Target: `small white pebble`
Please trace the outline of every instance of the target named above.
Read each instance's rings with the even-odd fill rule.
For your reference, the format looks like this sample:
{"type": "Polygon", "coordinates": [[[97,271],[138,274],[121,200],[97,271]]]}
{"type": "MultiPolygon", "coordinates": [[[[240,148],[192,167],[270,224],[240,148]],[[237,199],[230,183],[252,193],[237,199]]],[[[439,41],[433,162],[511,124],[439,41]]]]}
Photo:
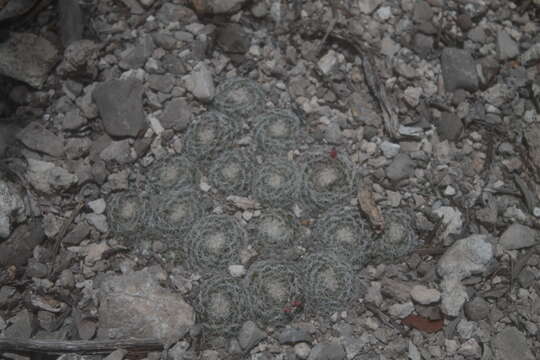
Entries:
{"type": "Polygon", "coordinates": [[[307,359],[311,351],[311,349],[310,345],[304,342],[301,342],[294,345],[294,351],[296,355],[299,359],[307,359]]]}
{"type": "Polygon", "coordinates": [[[456,195],[456,191],[453,187],[449,185],[449,187],[448,185],[444,191],[444,195],[447,196],[452,196],[456,195]]]}
{"type": "Polygon", "coordinates": [[[211,187],[208,183],[204,182],[201,182],[200,185],[200,189],[204,192],[208,192],[211,188],[211,187]]]}
{"type": "Polygon", "coordinates": [[[90,207],[93,211],[93,212],[97,214],[101,214],[105,211],[106,205],[106,203],[104,199],[101,198],[96,200],[88,202],[88,207],[90,207]]]}
{"type": "Polygon", "coordinates": [[[246,270],[244,266],[245,265],[230,265],[228,268],[229,272],[232,277],[241,277],[245,275],[246,274],[246,270]]]}
{"type": "Polygon", "coordinates": [[[251,220],[252,216],[253,218],[253,212],[251,211],[247,210],[242,213],[242,218],[247,221],[251,220]]]}

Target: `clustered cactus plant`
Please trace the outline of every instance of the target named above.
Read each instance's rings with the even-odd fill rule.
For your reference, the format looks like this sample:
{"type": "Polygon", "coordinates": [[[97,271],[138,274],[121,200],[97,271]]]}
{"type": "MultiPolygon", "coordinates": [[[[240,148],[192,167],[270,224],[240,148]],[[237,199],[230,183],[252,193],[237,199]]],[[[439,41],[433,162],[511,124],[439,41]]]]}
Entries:
{"type": "Polygon", "coordinates": [[[186,247],[189,267],[195,271],[210,272],[220,270],[227,270],[227,266],[231,264],[238,264],[240,250],[247,246],[247,232],[238,222],[234,217],[226,215],[208,215],[197,220],[190,231],[187,235],[186,247]]]}
{"type": "Polygon", "coordinates": [[[299,225],[293,214],[282,209],[269,209],[253,221],[250,227],[251,237],[252,242],[259,253],[277,253],[283,250],[292,248],[297,245],[300,237],[299,225]]]}
{"type": "Polygon", "coordinates": [[[243,78],[233,78],[225,81],[218,86],[216,95],[213,101],[213,108],[218,111],[228,115],[236,119],[244,119],[249,118],[264,111],[266,95],[257,82],[243,78]]]}
{"type": "Polygon", "coordinates": [[[237,279],[220,274],[217,274],[202,282],[199,291],[195,305],[199,320],[202,321],[209,331],[214,333],[234,335],[243,321],[248,317],[247,295],[245,289],[237,279]]]}
{"type": "Polygon", "coordinates": [[[356,174],[355,169],[350,161],[345,155],[341,154],[332,157],[328,153],[318,152],[306,154],[303,158],[301,164],[301,174],[302,178],[301,187],[301,196],[306,208],[316,212],[328,209],[335,205],[347,203],[351,199],[356,188],[356,174]]]}
{"type": "Polygon", "coordinates": [[[277,154],[286,152],[294,149],[298,146],[300,138],[300,121],[298,117],[290,111],[278,110],[271,110],[259,115],[254,119],[255,125],[254,135],[257,142],[257,146],[260,152],[264,153],[277,154]]]}
{"type": "Polygon", "coordinates": [[[245,280],[248,297],[249,307],[254,317],[265,324],[270,324],[274,325],[281,324],[289,320],[292,314],[294,304],[302,302],[302,293],[300,273],[294,264],[279,260],[267,260],[254,263],[250,268],[245,280]]]}
{"type": "Polygon", "coordinates": [[[111,195],[108,202],[107,215],[113,235],[127,238],[144,238],[149,241],[160,240],[168,244],[187,269],[202,275],[195,306],[199,317],[212,331],[230,334],[248,316],[254,317],[266,324],[280,324],[291,319],[301,303],[309,311],[326,314],[345,309],[359,294],[355,271],[365,265],[369,259],[391,260],[409,253],[419,244],[412,226],[413,216],[410,212],[395,209],[385,212],[386,231],[376,238],[356,207],[348,206],[357,190],[357,169],[346,155],[324,148],[302,153],[295,159],[291,159],[292,150],[298,150],[303,123],[290,111],[265,109],[265,94],[254,81],[243,79],[231,79],[220,86],[211,110],[199,116],[190,126],[184,138],[184,153],[156,161],[146,172],[142,188],[111,195]],[[250,197],[260,204],[260,215],[252,218],[247,225],[234,216],[208,213],[215,202],[230,195],[250,197]],[[241,253],[250,245],[261,255],[248,269],[243,281],[226,276],[229,266],[241,264],[241,253]],[[287,251],[300,246],[308,252],[299,263],[288,262],[287,251]],[[204,175],[213,189],[210,194],[203,194],[198,187],[204,175]],[[238,142],[244,131],[251,127],[253,143],[238,142]],[[313,225],[298,218],[299,214],[316,220],[313,225]]]}
{"type": "Polygon", "coordinates": [[[209,180],[212,186],[227,194],[240,195],[246,195],[250,189],[250,183],[254,166],[252,158],[246,152],[239,149],[225,151],[212,162],[209,172],[209,180]]]}
{"type": "Polygon", "coordinates": [[[360,215],[358,209],[348,206],[336,206],[323,213],[316,222],[313,231],[313,237],[316,248],[331,250],[343,250],[347,259],[351,261],[356,267],[363,267],[366,263],[370,254],[373,240],[373,236],[366,221],[360,215]]]}

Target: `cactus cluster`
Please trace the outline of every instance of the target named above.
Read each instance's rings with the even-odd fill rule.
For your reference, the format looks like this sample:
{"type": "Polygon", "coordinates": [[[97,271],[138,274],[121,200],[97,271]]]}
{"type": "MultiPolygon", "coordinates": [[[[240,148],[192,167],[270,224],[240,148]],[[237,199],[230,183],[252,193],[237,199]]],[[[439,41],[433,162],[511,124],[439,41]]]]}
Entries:
{"type": "Polygon", "coordinates": [[[419,243],[413,228],[413,214],[402,209],[385,211],[385,232],[376,236],[357,208],[351,207],[350,202],[357,190],[358,169],[346,155],[324,147],[300,152],[305,130],[301,120],[289,110],[266,110],[264,92],[254,81],[243,79],[232,79],[220,85],[211,110],[199,116],[189,127],[185,135],[183,152],[156,162],[145,171],[142,186],[130,191],[110,194],[107,213],[112,233],[119,237],[162,241],[185,269],[201,275],[200,284],[193,289],[197,294],[195,306],[200,320],[212,331],[229,335],[245,318],[257,319],[264,325],[283,324],[298,314],[299,305],[312,313],[327,314],[346,309],[361,293],[357,281],[357,272],[371,260],[391,261],[411,252],[419,243]],[[222,201],[231,195],[244,196],[257,201],[257,214],[247,221],[233,215],[230,206],[222,201]],[[245,264],[247,273],[241,280],[226,276],[230,265],[245,264]],[[242,254],[251,246],[259,256],[255,259],[246,261],[242,254]],[[204,194],[199,188],[205,178],[213,190],[204,194]],[[211,213],[212,208],[222,212],[211,213]]]}

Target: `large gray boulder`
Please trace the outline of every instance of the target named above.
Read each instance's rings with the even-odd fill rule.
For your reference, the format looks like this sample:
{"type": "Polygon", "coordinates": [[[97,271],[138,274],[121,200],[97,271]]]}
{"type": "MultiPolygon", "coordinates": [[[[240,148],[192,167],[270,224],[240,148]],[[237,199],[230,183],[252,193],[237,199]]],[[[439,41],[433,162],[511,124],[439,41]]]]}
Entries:
{"type": "Polygon", "coordinates": [[[194,325],[195,315],[192,307],[184,301],[181,295],[161,286],[159,280],[163,280],[167,275],[158,267],[153,267],[123,275],[111,275],[105,278],[99,289],[99,296],[100,304],[99,311],[100,327],[98,331],[98,338],[156,338],[164,340],[172,339],[182,335],[190,327],[194,325]]]}

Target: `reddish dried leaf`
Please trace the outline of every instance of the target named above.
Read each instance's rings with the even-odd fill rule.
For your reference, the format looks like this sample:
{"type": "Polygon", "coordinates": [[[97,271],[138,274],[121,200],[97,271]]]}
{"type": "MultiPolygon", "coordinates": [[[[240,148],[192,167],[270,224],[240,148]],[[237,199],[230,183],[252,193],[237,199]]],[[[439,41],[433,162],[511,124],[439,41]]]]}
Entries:
{"type": "Polygon", "coordinates": [[[330,158],[331,156],[334,160],[337,156],[337,150],[335,148],[332,148],[331,152],[330,150],[330,158]]]}
{"type": "Polygon", "coordinates": [[[444,321],[442,320],[430,320],[426,318],[420,316],[414,315],[410,315],[403,319],[402,323],[406,325],[427,333],[432,333],[440,331],[443,327],[444,321]]]}

